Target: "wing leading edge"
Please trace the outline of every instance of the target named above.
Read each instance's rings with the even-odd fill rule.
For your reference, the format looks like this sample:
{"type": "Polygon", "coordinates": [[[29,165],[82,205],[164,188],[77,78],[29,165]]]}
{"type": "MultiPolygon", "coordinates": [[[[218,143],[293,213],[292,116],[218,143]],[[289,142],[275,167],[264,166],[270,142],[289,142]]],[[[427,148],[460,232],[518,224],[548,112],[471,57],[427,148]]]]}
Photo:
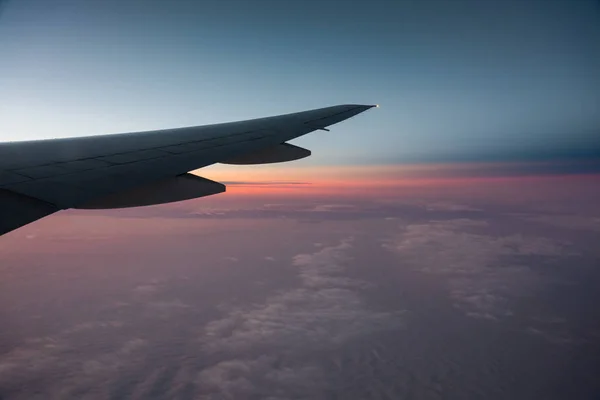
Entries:
{"type": "Polygon", "coordinates": [[[0,235],[62,209],[75,208],[115,208],[154,204],[187,199],[223,192],[226,188],[217,182],[195,180],[185,174],[189,171],[220,162],[236,164],[286,161],[301,158],[310,154],[308,150],[282,145],[287,141],[345,120],[375,106],[367,105],[341,105],[285,115],[219,124],[163,130],[62,139],[0,143],[0,235]]]}

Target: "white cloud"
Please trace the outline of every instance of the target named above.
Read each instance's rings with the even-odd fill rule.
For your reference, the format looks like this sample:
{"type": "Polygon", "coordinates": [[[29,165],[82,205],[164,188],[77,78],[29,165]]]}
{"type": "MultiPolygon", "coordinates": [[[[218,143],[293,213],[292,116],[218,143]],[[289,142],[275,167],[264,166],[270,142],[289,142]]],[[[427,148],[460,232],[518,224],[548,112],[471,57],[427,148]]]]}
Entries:
{"type": "Polygon", "coordinates": [[[152,279],[148,281],[138,285],[134,287],[133,291],[134,295],[139,296],[145,296],[153,294],[157,292],[162,282],[158,279],[152,279]]]}
{"type": "Polygon", "coordinates": [[[95,374],[110,372],[116,370],[128,361],[128,356],[148,345],[146,340],[139,338],[134,338],[125,342],[118,348],[115,351],[100,355],[96,358],[84,361],[82,367],[82,372],[86,375],[97,375],[95,374]]]}
{"type": "Polygon", "coordinates": [[[466,211],[479,212],[484,210],[467,205],[447,202],[436,202],[426,205],[426,209],[429,211],[451,211],[449,212],[456,211],[454,212],[462,211],[466,211]]]}
{"type": "Polygon", "coordinates": [[[539,336],[550,342],[558,344],[570,344],[576,342],[582,343],[582,340],[577,340],[565,334],[556,333],[555,331],[543,330],[536,328],[532,327],[528,327],[525,332],[531,335],[539,336]]]}
{"type": "Polygon", "coordinates": [[[324,212],[328,212],[349,211],[355,211],[359,209],[356,205],[344,204],[321,204],[323,205],[318,205],[307,211],[324,212]]]}
{"type": "MultiPolygon", "coordinates": [[[[121,326],[110,323],[90,323],[77,325],[51,337],[43,337],[31,340],[3,355],[0,361],[0,387],[7,389],[16,385],[21,386],[22,398],[33,398],[36,389],[34,385],[29,389],[26,382],[42,379],[48,382],[44,389],[44,398],[78,398],[77,393],[92,387],[101,392],[108,389],[97,382],[111,382],[125,371],[133,367],[138,367],[143,360],[144,349],[148,346],[148,342],[141,338],[129,338],[117,343],[97,343],[91,342],[85,351],[77,350],[70,341],[90,329],[99,328],[115,328],[121,326]]],[[[108,398],[108,393],[97,394],[99,398],[108,398]]]]}
{"type": "Polygon", "coordinates": [[[207,354],[224,356],[197,376],[199,385],[207,391],[202,398],[240,398],[255,396],[277,398],[285,393],[292,398],[295,392],[298,397],[309,397],[323,373],[317,366],[298,361],[278,362],[279,357],[291,357],[308,352],[334,349],[352,339],[371,332],[400,327],[403,321],[403,311],[393,312],[375,312],[366,307],[357,289],[367,286],[366,282],[345,277],[345,264],[350,260],[348,252],[352,247],[352,240],[348,239],[335,246],[325,247],[314,253],[296,255],[292,264],[298,268],[301,286],[269,297],[263,303],[244,308],[230,310],[225,317],[208,323],[201,334],[200,340],[207,354]]]}
{"type": "Polygon", "coordinates": [[[564,245],[545,238],[517,234],[505,236],[493,236],[477,233],[476,230],[488,227],[487,221],[463,219],[444,221],[431,221],[426,223],[407,225],[399,236],[384,246],[395,251],[406,262],[413,267],[427,273],[442,275],[448,279],[450,296],[453,300],[455,306],[465,311],[469,316],[490,319],[495,319],[512,315],[508,302],[512,293],[525,291],[533,288],[537,282],[535,274],[528,268],[526,256],[558,256],[564,254],[564,245]]]}
{"type": "Polygon", "coordinates": [[[576,215],[543,215],[539,216],[526,216],[525,219],[536,222],[539,222],[559,227],[570,229],[585,230],[589,230],[597,232],[600,232],[600,217],[595,217],[576,215]]]}
{"type": "Polygon", "coordinates": [[[133,289],[134,293],[139,294],[150,294],[156,292],[158,288],[156,284],[146,284],[142,285],[137,286],[133,289]]]}

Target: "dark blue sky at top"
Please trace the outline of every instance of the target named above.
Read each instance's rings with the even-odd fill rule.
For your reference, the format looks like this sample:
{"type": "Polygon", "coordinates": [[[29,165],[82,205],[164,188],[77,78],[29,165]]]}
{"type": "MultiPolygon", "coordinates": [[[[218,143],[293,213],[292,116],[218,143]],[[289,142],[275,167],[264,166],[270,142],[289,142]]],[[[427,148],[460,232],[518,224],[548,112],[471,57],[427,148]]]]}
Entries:
{"type": "Polygon", "coordinates": [[[320,132],[294,141],[315,151],[307,163],[322,164],[411,162],[416,161],[538,159],[593,157],[600,148],[600,4],[593,0],[498,1],[484,0],[276,1],[226,0],[204,1],[102,0],[13,0],[6,5],[0,20],[0,136],[1,140],[110,133],[212,123],[264,116],[343,103],[381,103],[381,107],[335,127],[330,134],[320,132]]]}

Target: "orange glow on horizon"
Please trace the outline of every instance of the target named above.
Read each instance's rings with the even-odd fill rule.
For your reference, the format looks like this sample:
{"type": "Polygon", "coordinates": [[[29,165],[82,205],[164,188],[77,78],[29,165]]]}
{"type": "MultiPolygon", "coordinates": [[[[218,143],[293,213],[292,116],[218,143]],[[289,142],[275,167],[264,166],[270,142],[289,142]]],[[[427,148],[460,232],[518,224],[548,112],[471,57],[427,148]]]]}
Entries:
{"type": "Polygon", "coordinates": [[[445,188],[459,189],[460,187],[511,185],[523,183],[572,182],[577,179],[599,179],[600,175],[584,174],[579,175],[535,174],[525,174],[518,176],[507,174],[502,176],[503,168],[517,169],[522,167],[524,172],[533,163],[483,163],[461,164],[424,164],[373,166],[296,166],[289,164],[250,166],[227,166],[219,165],[195,171],[198,175],[227,184],[227,192],[245,195],[262,195],[275,194],[287,196],[322,195],[339,195],[361,193],[389,193],[412,189],[445,188]]]}

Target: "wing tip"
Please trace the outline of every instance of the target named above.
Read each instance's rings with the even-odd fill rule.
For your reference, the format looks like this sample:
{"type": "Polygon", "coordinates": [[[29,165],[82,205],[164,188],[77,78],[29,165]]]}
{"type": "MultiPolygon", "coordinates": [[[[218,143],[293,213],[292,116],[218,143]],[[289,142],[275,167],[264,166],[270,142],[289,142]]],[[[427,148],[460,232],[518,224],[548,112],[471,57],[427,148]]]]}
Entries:
{"type": "Polygon", "coordinates": [[[354,109],[360,109],[361,111],[362,112],[368,110],[372,108],[378,108],[381,106],[378,104],[349,104],[345,106],[354,109]]]}

